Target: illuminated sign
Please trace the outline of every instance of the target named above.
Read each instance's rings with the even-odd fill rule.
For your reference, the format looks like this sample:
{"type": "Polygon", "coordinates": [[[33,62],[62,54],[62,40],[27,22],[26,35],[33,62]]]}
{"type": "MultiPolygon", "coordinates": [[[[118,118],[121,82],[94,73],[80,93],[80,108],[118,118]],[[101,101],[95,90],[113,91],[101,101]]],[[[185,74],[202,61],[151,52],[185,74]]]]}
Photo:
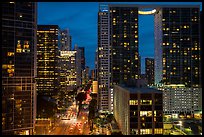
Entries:
{"type": "Polygon", "coordinates": [[[107,9],[103,9],[102,12],[108,12],[108,10],[107,9]]]}
{"type": "Polygon", "coordinates": [[[77,51],[60,51],[60,56],[73,56],[76,52],[77,51]]]}
{"type": "Polygon", "coordinates": [[[139,14],[146,15],[154,14],[156,11],[156,9],[149,11],[138,11],[139,14]]]}

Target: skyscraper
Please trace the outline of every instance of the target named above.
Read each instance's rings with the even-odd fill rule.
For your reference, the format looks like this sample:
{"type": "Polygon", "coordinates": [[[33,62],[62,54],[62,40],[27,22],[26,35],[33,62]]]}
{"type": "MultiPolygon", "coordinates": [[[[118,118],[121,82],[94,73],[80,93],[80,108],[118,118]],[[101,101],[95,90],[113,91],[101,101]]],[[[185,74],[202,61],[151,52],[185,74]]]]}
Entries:
{"type": "Polygon", "coordinates": [[[165,6],[157,7],[157,11],[155,15],[155,36],[156,40],[155,47],[156,51],[155,52],[156,56],[159,56],[159,58],[155,58],[155,78],[159,77],[160,80],[155,80],[156,83],[162,80],[163,84],[167,85],[172,84],[183,84],[187,87],[201,87],[201,71],[200,67],[201,67],[200,33],[200,10],[199,5],[184,5],[180,6],[165,6]],[[162,68],[159,71],[158,68],[162,68]]]}
{"type": "Polygon", "coordinates": [[[81,51],[81,67],[83,71],[85,68],[85,48],[83,47],[78,47],[81,51]]]}
{"type": "Polygon", "coordinates": [[[37,91],[38,95],[40,95],[52,97],[56,95],[57,95],[59,83],[58,71],[59,73],[58,64],[59,60],[58,60],[60,44],[60,31],[58,25],[38,25],[37,36],[37,91]]]}
{"type": "Polygon", "coordinates": [[[140,72],[139,56],[138,45],[138,8],[133,5],[109,5],[110,13],[109,19],[110,29],[110,35],[111,57],[111,81],[112,85],[116,84],[120,84],[128,82],[130,80],[134,80],[139,78],[140,72]]]}
{"type": "Polygon", "coordinates": [[[76,57],[77,51],[60,51],[60,65],[61,63],[60,70],[60,84],[62,93],[66,93],[74,89],[77,85],[77,78],[78,80],[77,74],[77,70],[76,63],[77,65],[76,61],[77,63],[76,57]]]}
{"type": "Polygon", "coordinates": [[[138,79],[140,75],[140,67],[138,45],[138,8],[134,6],[128,5],[113,5],[99,5],[98,20],[98,71],[99,93],[99,109],[112,111],[113,102],[111,102],[111,98],[110,89],[112,85],[126,83],[133,80],[138,79]]]}
{"type": "Polygon", "coordinates": [[[99,105],[99,109],[102,110],[108,110],[110,109],[109,98],[110,82],[110,56],[109,33],[109,25],[108,6],[106,5],[99,5],[98,20],[98,45],[97,56],[96,58],[98,63],[97,64],[97,77],[99,88],[98,99],[99,105]]]}
{"type": "Polygon", "coordinates": [[[80,86],[82,83],[82,65],[81,67],[82,63],[81,65],[82,52],[80,48],[79,48],[77,44],[75,44],[74,49],[75,52],[76,50],[76,56],[75,60],[76,58],[75,64],[76,62],[76,67],[75,65],[76,69],[77,81],[77,86],[80,86]]]}
{"type": "Polygon", "coordinates": [[[145,73],[148,85],[153,85],[154,83],[154,59],[152,58],[145,58],[145,73]]]}
{"type": "Polygon", "coordinates": [[[2,55],[2,134],[6,135],[33,134],[34,127],[36,114],[36,85],[34,79],[36,76],[36,36],[37,14],[37,3],[31,2],[2,2],[2,43],[1,47],[2,55]]]}
{"type": "Polygon", "coordinates": [[[66,30],[62,30],[60,31],[61,35],[61,48],[60,49],[64,51],[70,51],[72,46],[72,41],[71,36],[68,29],[64,29],[66,30]]]}

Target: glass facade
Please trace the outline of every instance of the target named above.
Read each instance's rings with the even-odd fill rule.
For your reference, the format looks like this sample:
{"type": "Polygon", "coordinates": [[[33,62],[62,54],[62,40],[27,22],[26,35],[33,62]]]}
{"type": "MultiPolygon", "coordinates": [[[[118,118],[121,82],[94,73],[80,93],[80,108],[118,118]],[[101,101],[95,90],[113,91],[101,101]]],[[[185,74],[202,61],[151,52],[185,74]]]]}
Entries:
{"type": "Polygon", "coordinates": [[[99,108],[101,110],[110,110],[110,93],[109,95],[110,89],[110,54],[109,35],[109,27],[108,22],[109,24],[109,18],[108,5],[100,5],[99,11],[98,14],[98,48],[97,57],[97,61],[98,79],[97,77],[99,88],[98,96],[99,108]]]}
{"type": "Polygon", "coordinates": [[[162,8],[162,26],[163,40],[162,45],[163,55],[162,59],[163,65],[163,81],[165,85],[174,84],[183,84],[187,87],[201,87],[200,78],[201,80],[200,65],[201,60],[200,51],[201,53],[200,46],[200,9],[195,7],[174,8],[168,7],[170,8],[162,8]]]}
{"type": "Polygon", "coordinates": [[[138,7],[124,6],[110,5],[110,35],[111,57],[111,81],[112,85],[125,83],[131,80],[139,79],[140,73],[140,67],[138,45],[138,7]]]}
{"type": "Polygon", "coordinates": [[[52,97],[56,95],[59,87],[58,88],[59,83],[59,79],[58,75],[59,71],[58,65],[59,61],[58,59],[59,53],[59,38],[60,34],[58,25],[38,25],[37,36],[37,91],[38,95],[41,95],[48,96],[52,97]]]}
{"type": "Polygon", "coordinates": [[[35,83],[34,79],[36,75],[36,66],[35,62],[36,56],[36,48],[35,50],[36,42],[36,15],[37,10],[36,3],[32,2],[2,2],[2,43],[1,47],[2,55],[2,134],[14,135],[23,134],[33,134],[34,123],[35,115],[36,108],[35,107],[36,94],[35,83]]]}
{"type": "Polygon", "coordinates": [[[145,58],[145,72],[147,81],[149,85],[153,85],[154,83],[154,59],[150,58],[145,58]]]}
{"type": "Polygon", "coordinates": [[[163,134],[163,110],[162,93],[155,93],[151,92],[153,93],[144,93],[130,94],[130,99],[129,103],[130,111],[130,134],[136,134],[140,135],[149,134],[163,134]],[[159,131],[160,132],[155,131],[157,128],[159,131]]]}

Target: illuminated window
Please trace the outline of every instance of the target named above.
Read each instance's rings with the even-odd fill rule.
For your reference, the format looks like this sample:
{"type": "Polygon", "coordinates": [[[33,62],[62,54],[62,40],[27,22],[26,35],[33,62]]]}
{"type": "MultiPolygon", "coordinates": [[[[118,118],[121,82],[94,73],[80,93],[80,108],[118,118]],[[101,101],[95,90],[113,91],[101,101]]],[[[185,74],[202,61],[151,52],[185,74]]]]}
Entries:
{"type": "Polygon", "coordinates": [[[14,56],[14,52],[7,52],[7,56],[14,56]]]}
{"type": "Polygon", "coordinates": [[[140,116],[142,117],[143,116],[152,117],[152,111],[140,111],[140,116]]]}
{"type": "Polygon", "coordinates": [[[141,105],[152,105],[152,100],[142,100],[140,101],[141,105]]]}
{"type": "Polygon", "coordinates": [[[2,66],[3,69],[7,69],[8,67],[8,65],[4,64],[2,66]]]}
{"type": "Polygon", "coordinates": [[[138,100],[129,100],[129,105],[138,105],[138,100]]]}
{"type": "Polygon", "coordinates": [[[152,129],[140,129],[140,133],[141,135],[146,134],[152,134],[152,129]]]}
{"type": "Polygon", "coordinates": [[[7,69],[7,72],[10,73],[14,73],[14,69],[7,69]]]}
{"type": "Polygon", "coordinates": [[[163,134],[163,129],[161,127],[160,129],[158,128],[156,129],[155,127],[154,132],[156,134],[163,134]]]}
{"type": "Polygon", "coordinates": [[[23,52],[22,51],[20,41],[19,39],[18,42],[16,52],[19,53],[23,52]]]}

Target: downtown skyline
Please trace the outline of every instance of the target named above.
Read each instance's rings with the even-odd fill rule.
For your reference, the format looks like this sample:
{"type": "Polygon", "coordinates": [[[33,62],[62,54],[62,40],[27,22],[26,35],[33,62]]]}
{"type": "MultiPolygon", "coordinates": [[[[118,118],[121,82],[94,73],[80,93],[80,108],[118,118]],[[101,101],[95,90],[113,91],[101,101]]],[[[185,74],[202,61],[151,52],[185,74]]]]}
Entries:
{"type": "Polygon", "coordinates": [[[2,94],[2,135],[149,135],[202,135],[202,87],[201,74],[202,68],[201,64],[202,38],[202,7],[201,2],[180,3],[170,2],[157,3],[152,2],[56,2],[2,2],[2,9],[2,94]]]}
{"type": "MultiPolygon", "coordinates": [[[[90,69],[94,69],[94,62],[95,52],[97,48],[97,14],[100,2],[38,2],[38,13],[37,24],[54,25],[59,25],[60,28],[65,29],[69,29],[70,33],[72,37],[72,50],[74,47],[74,43],[81,47],[85,47],[85,51],[86,65],[90,67],[90,69]],[[50,11],[53,11],[51,15],[50,11]]],[[[138,27],[139,31],[139,50],[141,57],[141,73],[144,74],[145,72],[145,58],[149,57],[154,59],[154,26],[153,15],[149,15],[143,16],[139,15],[138,21],[139,23],[138,27]]],[[[160,4],[158,5],[168,4],[166,5],[175,4],[182,5],[184,2],[105,2],[111,4],[129,4],[127,3],[136,4],[160,4]]],[[[185,4],[194,5],[200,5],[202,10],[202,2],[185,2],[185,4]]]]}

